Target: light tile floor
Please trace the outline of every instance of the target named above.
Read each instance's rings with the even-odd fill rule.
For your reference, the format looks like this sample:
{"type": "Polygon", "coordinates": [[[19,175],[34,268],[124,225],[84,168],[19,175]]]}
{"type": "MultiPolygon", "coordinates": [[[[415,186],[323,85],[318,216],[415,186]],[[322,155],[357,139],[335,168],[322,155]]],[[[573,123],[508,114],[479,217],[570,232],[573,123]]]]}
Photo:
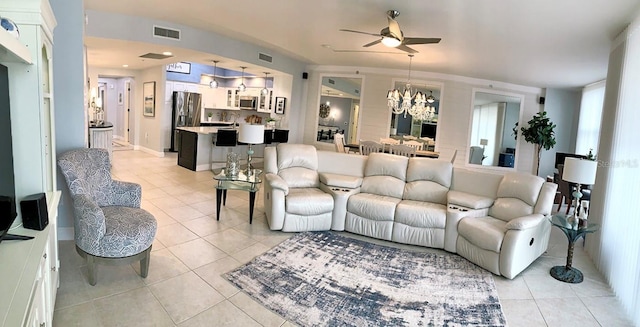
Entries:
{"type": "MultiPolygon", "coordinates": [[[[87,267],[76,252],[72,241],[61,241],[59,245],[61,262],[60,281],[54,316],[53,326],[294,326],[283,318],[273,313],[231,285],[220,275],[248,262],[294,234],[269,230],[264,214],[262,192],[257,194],[253,225],[248,223],[248,196],[247,192],[229,191],[226,207],[222,209],[220,221],[215,221],[215,191],[211,172],[193,172],[177,166],[175,153],[161,159],[139,151],[118,151],[113,153],[114,158],[112,174],[117,179],[139,183],[143,189],[143,207],[156,217],[159,227],[153,249],[149,274],[145,280],[138,276],[139,265],[99,266],[97,285],[92,287],[87,283],[87,267]]],[[[557,228],[553,228],[548,251],[515,279],[509,280],[498,276],[494,278],[509,326],[631,326],[613,293],[581,246],[576,246],[574,265],[586,275],[582,284],[568,284],[557,281],[548,275],[550,267],[565,264],[567,240],[557,228]]],[[[421,251],[440,251],[431,249],[396,244],[345,233],[343,234],[377,243],[421,251]]]]}

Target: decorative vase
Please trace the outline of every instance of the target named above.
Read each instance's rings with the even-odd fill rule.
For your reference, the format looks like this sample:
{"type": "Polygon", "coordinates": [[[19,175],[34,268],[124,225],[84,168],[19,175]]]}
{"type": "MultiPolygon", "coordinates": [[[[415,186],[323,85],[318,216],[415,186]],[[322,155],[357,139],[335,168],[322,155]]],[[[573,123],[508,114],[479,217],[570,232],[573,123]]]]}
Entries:
{"type": "Polygon", "coordinates": [[[227,154],[227,159],[225,173],[227,177],[234,177],[238,176],[239,170],[239,155],[236,153],[232,152],[227,154]]]}
{"type": "Polygon", "coordinates": [[[19,35],[19,30],[16,24],[10,19],[4,17],[0,17],[0,25],[3,28],[13,36],[17,39],[19,39],[20,33],[19,35]]]}

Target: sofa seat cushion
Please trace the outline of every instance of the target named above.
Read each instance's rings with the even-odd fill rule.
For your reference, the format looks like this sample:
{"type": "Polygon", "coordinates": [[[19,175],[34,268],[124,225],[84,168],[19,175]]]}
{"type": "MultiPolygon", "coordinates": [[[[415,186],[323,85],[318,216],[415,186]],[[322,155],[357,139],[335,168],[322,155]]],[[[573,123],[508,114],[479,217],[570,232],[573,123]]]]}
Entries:
{"type": "Polygon", "coordinates": [[[458,232],[460,236],[465,238],[468,242],[485,250],[489,250],[499,254],[506,229],[506,222],[489,216],[475,218],[473,217],[463,218],[458,225],[458,232]]]}
{"type": "Polygon", "coordinates": [[[101,208],[105,216],[105,233],[100,240],[95,252],[93,251],[89,252],[91,255],[103,257],[118,258],[131,256],[142,252],[151,246],[155,237],[157,227],[157,223],[153,215],[141,208],[137,208],[118,206],[107,206],[101,208]]]}
{"type": "Polygon", "coordinates": [[[395,222],[400,223],[414,227],[425,228],[439,228],[444,229],[446,221],[446,206],[434,203],[408,200],[403,200],[397,205],[394,220],[395,222]]]}
{"type": "Polygon", "coordinates": [[[293,214],[307,216],[317,215],[333,211],[333,197],[330,195],[317,188],[291,188],[285,200],[285,212],[293,214]]]}
{"type": "Polygon", "coordinates": [[[450,190],[447,195],[448,203],[473,209],[482,209],[491,207],[494,203],[494,199],[487,197],[464,192],[450,190]]]}
{"type": "Polygon", "coordinates": [[[374,220],[385,221],[393,221],[397,204],[402,200],[398,198],[380,195],[365,193],[360,193],[351,196],[348,201],[347,206],[347,211],[361,217],[363,217],[374,220]]]}

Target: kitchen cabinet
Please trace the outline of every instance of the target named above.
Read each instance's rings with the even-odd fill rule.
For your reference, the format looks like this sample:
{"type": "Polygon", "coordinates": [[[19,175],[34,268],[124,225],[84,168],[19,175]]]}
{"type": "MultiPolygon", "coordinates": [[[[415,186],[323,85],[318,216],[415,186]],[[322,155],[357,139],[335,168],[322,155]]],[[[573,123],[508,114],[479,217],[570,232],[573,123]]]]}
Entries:
{"type": "Polygon", "coordinates": [[[266,96],[265,94],[264,96],[261,92],[258,98],[259,101],[257,111],[260,112],[271,113],[272,111],[273,90],[269,90],[269,91],[266,96]]]}

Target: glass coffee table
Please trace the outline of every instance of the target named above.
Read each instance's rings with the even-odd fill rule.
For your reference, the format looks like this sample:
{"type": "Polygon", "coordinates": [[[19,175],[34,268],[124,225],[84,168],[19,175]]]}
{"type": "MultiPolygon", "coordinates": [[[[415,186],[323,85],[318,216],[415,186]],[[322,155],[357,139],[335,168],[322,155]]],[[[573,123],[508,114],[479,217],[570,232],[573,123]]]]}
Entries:
{"type": "Polygon", "coordinates": [[[235,176],[227,176],[225,169],[221,169],[223,170],[212,178],[217,181],[216,187],[216,210],[217,219],[219,222],[221,204],[226,205],[226,200],[227,190],[240,190],[249,192],[249,211],[250,225],[252,222],[256,192],[258,191],[261,183],[260,176],[263,170],[257,169],[252,169],[252,174],[248,176],[246,170],[242,170],[235,176]]]}
{"type": "Polygon", "coordinates": [[[564,282],[573,283],[581,283],[583,280],[583,275],[581,271],[572,267],[573,254],[575,242],[581,237],[583,237],[588,233],[592,233],[598,230],[598,224],[587,223],[587,225],[580,225],[572,221],[573,215],[557,214],[552,216],[550,220],[553,225],[561,229],[567,237],[568,241],[567,261],[565,266],[555,266],[551,268],[550,275],[556,279],[564,282]]]}

